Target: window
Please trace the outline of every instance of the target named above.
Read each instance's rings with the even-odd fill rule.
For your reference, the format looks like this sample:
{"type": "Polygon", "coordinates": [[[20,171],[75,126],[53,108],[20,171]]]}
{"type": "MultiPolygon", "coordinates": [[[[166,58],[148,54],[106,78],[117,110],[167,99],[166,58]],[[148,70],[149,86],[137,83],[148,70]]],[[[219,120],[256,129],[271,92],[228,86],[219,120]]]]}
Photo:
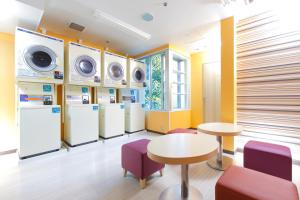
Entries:
{"type": "Polygon", "coordinates": [[[165,97],[165,65],[165,52],[162,52],[142,58],[141,60],[146,63],[147,67],[147,71],[146,76],[147,87],[145,90],[145,105],[148,110],[163,110],[165,109],[165,105],[164,101],[165,97]]]}
{"type": "Polygon", "coordinates": [[[188,71],[187,66],[187,60],[175,55],[174,54],[172,61],[171,65],[172,65],[171,71],[172,75],[172,86],[171,84],[172,92],[171,90],[172,96],[172,108],[173,110],[182,109],[187,109],[188,107],[189,94],[188,90],[187,71],[188,71]]]}

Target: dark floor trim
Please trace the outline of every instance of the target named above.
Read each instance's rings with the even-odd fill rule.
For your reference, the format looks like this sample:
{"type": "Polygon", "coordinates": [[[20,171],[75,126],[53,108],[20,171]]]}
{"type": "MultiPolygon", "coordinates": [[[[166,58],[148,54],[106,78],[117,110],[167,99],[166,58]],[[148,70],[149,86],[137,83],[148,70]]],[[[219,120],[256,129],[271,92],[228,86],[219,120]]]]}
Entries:
{"type": "Polygon", "coordinates": [[[125,131],[125,133],[130,134],[136,133],[139,132],[144,131],[146,129],[142,129],[140,130],[131,132],[125,131]]]}
{"type": "Polygon", "coordinates": [[[159,134],[164,135],[167,133],[163,133],[161,132],[155,131],[148,129],[146,129],[147,131],[159,134]]]}
{"type": "Polygon", "coordinates": [[[11,150],[2,151],[0,152],[0,156],[3,155],[12,154],[17,152],[17,149],[9,149],[11,150]]]}
{"type": "Polygon", "coordinates": [[[72,145],[65,141],[63,142],[66,144],[70,147],[75,147],[84,145],[96,142],[99,140],[95,140],[87,142],[74,145],[72,145]]]}
{"type": "Polygon", "coordinates": [[[107,139],[110,139],[118,137],[125,135],[123,134],[114,136],[106,138],[105,138],[101,136],[98,137],[105,140],[107,139]]]}
{"type": "Polygon", "coordinates": [[[236,153],[233,151],[231,151],[223,149],[223,151],[224,153],[234,155],[236,153]]]}
{"type": "Polygon", "coordinates": [[[61,150],[59,149],[54,149],[56,150],[52,150],[40,153],[27,156],[21,157],[20,158],[21,160],[29,158],[38,156],[50,153],[55,152],[61,150]]]}

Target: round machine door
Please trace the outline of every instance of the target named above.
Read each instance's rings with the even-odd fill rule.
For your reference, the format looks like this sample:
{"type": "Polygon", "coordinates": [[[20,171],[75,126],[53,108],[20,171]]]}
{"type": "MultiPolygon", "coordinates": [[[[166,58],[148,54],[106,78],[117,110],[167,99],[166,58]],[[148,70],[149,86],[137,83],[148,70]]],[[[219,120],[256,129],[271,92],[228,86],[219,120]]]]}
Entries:
{"type": "Polygon", "coordinates": [[[82,55],[77,58],[75,62],[75,68],[77,72],[81,75],[85,77],[91,77],[95,75],[96,73],[96,61],[91,57],[86,55],[82,55]]]}
{"type": "Polygon", "coordinates": [[[139,67],[137,67],[133,70],[133,74],[132,75],[135,82],[142,83],[145,81],[145,74],[144,70],[139,67]]]}
{"type": "Polygon", "coordinates": [[[29,67],[36,71],[42,72],[46,72],[54,70],[57,66],[56,59],[57,57],[54,51],[49,48],[45,46],[39,45],[34,45],[36,46],[32,46],[25,51],[24,56],[25,61],[29,67]]]}
{"type": "Polygon", "coordinates": [[[112,80],[119,81],[123,79],[124,77],[124,72],[123,67],[120,63],[116,62],[113,62],[112,64],[111,62],[108,68],[108,72],[109,76],[112,80]]]}

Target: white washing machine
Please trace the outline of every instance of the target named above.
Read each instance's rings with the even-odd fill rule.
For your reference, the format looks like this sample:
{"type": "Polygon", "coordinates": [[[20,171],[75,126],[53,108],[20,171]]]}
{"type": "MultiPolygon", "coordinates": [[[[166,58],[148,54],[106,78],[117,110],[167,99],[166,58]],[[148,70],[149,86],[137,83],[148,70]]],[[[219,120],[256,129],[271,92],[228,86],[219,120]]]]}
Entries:
{"type": "Polygon", "coordinates": [[[126,70],[127,61],[126,57],[125,57],[107,52],[103,52],[102,63],[102,86],[105,87],[123,88],[127,87],[127,68],[126,70]]]}
{"type": "Polygon", "coordinates": [[[138,103],[125,103],[125,131],[129,133],[137,132],[143,130],[145,130],[145,115],[144,104],[138,103]]]}
{"type": "Polygon", "coordinates": [[[66,72],[65,82],[69,84],[81,85],[94,86],[100,86],[101,70],[100,63],[101,57],[100,50],[82,45],[77,43],[69,42],[65,52],[66,58],[65,60],[66,72]]]}
{"type": "Polygon", "coordinates": [[[131,88],[142,88],[146,87],[146,64],[140,61],[132,59],[128,59],[127,70],[128,74],[127,72],[128,87],[131,88]]]}
{"type": "Polygon", "coordinates": [[[20,158],[25,158],[59,150],[61,147],[61,124],[60,105],[54,105],[57,101],[53,97],[55,93],[53,84],[31,83],[19,83],[17,87],[17,99],[18,97],[17,106],[17,127],[19,139],[19,145],[18,150],[20,158]]]}
{"type": "Polygon", "coordinates": [[[122,103],[100,103],[99,106],[99,114],[100,122],[99,126],[100,126],[99,134],[102,138],[106,139],[123,135],[125,132],[125,119],[124,104],[122,103]]]}
{"type": "Polygon", "coordinates": [[[105,139],[123,135],[125,132],[125,105],[122,103],[116,103],[116,89],[112,88],[97,88],[97,98],[99,105],[99,136],[105,139]]]}
{"type": "Polygon", "coordinates": [[[68,145],[72,147],[98,141],[99,135],[99,104],[91,104],[91,88],[87,86],[67,85],[65,87],[65,97],[64,130],[64,140],[68,145]]]}
{"type": "Polygon", "coordinates": [[[17,81],[36,82],[63,84],[64,72],[64,41],[56,38],[45,35],[21,28],[17,27],[15,34],[15,73],[17,81]]]}

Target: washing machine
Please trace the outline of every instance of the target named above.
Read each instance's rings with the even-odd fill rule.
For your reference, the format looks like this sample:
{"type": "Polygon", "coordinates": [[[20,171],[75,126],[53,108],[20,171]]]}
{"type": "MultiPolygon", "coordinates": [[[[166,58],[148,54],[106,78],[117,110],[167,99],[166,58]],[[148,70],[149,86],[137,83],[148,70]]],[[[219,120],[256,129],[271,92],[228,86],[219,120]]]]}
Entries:
{"type": "Polygon", "coordinates": [[[17,27],[15,34],[15,75],[17,81],[32,82],[38,82],[51,83],[62,84],[64,76],[64,42],[63,40],[52,37],[28,30],[21,28],[17,27]]]}
{"type": "Polygon", "coordinates": [[[127,66],[127,61],[126,57],[125,57],[108,52],[104,52],[102,58],[102,86],[104,87],[123,88],[127,87],[127,69],[126,64],[127,66]]]}
{"type": "Polygon", "coordinates": [[[138,103],[125,103],[125,131],[128,133],[132,133],[140,131],[145,130],[145,115],[144,104],[138,103]]]}
{"type": "Polygon", "coordinates": [[[132,59],[128,59],[127,68],[127,72],[128,88],[145,88],[146,86],[146,64],[141,61],[136,60],[132,59]]]}
{"type": "Polygon", "coordinates": [[[125,132],[125,107],[124,103],[116,103],[116,89],[112,88],[97,88],[97,97],[99,105],[99,136],[102,138],[107,139],[123,135],[125,132]]]}
{"type": "Polygon", "coordinates": [[[64,124],[64,142],[68,145],[72,147],[98,141],[99,135],[99,104],[91,104],[91,88],[87,86],[70,85],[66,85],[64,93],[65,93],[65,101],[64,124]]]}
{"type": "Polygon", "coordinates": [[[17,129],[19,141],[18,150],[19,156],[21,159],[46,153],[57,151],[61,148],[61,110],[59,105],[55,105],[56,103],[56,98],[54,98],[55,93],[55,89],[53,84],[32,83],[19,83],[17,87],[17,129]]]}
{"type": "Polygon", "coordinates": [[[81,85],[92,86],[100,86],[101,70],[100,63],[101,57],[100,50],[79,44],[71,42],[69,42],[66,48],[65,54],[66,60],[65,58],[66,73],[65,82],[69,84],[81,85]]]}

